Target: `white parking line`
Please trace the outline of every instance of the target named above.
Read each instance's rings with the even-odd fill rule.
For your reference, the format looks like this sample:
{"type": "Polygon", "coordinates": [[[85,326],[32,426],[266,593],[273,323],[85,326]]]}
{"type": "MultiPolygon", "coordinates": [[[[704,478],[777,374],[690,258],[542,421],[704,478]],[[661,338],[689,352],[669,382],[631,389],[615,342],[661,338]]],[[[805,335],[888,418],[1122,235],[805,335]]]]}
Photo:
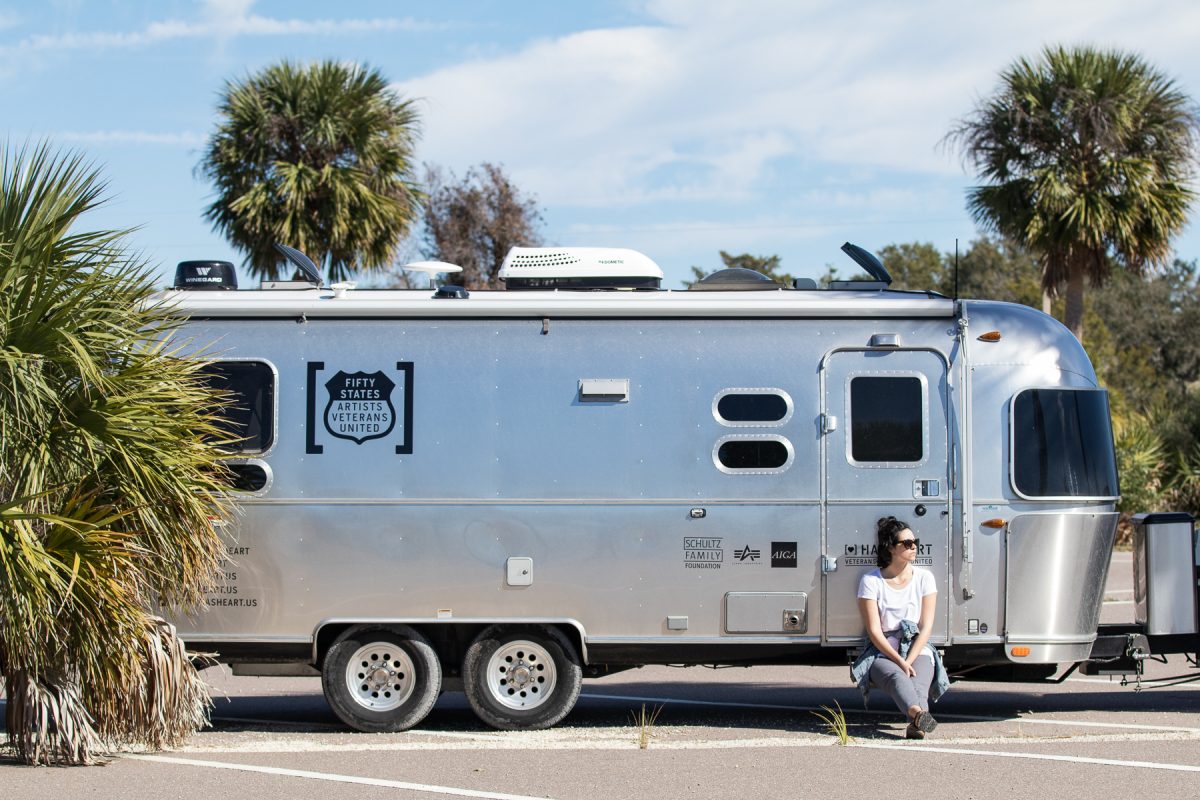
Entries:
{"type": "MultiPolygon", "coordinates": [[[[310,721],[303,721],[220,716],[213,716],[212,722],[258,725],[273,727],[285,727],[318,728],[335,732],[354,733],[345,724],[310,721]]],[[[410,730],[405,732],[408,735],[474,739],[482,737],[495,737],[502,736],[504,732],[498,731],[483,734],[471,732],[427,730],[410,730]]]]}
{"type": "Polygon", "coordinates": [[[348,775],[214,761],[146,755],[130,755],[124,757],[136,760],[199,767],[230,770],[334,782],[402,789],[412,791],[491,800],[536,800],[530,796],[491,792],[348,775]]]}
{"type": "Polygon", "coordinates": [[[852,747],[863,747],[873,749],[902,749],[906,752],[939,753],[974,755],[993,757],[1053,761],[1110,766],[1189,772],[1200,772],[1200,766],[1191,765],[1085,757],[1022,752],[981,750],[962,748],[915,745],[897,745],[857,742],[852,747]]]}

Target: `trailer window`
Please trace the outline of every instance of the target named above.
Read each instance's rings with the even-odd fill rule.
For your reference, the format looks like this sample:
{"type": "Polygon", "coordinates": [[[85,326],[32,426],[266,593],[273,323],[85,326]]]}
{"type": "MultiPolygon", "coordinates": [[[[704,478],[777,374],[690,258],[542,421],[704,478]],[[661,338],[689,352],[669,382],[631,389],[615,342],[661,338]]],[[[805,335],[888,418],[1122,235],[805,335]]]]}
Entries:
{"type": "Polygon", "coordinates": [[[208,376],[211,386],[233,394],[234,401],[226,409],[220,426],[228,437],[239,441],[221,447],[232,453],[262,453],[269,449],[273,441],[274,421],[275,373],[268,363],[256,361],[223,361],[205,365],[200,371],[208,376]]]}
{"type": "Polygon", "coordinates": [[[853,378],[850,383],[850,454],[854,462],[869,462],[909,463],[922,461],[924,456],[924,393],[921,379],[913,376],[867,376],[853,378]]]}
{"type": "Polygon", "coordinates": [[[783,472],[790,466],[794,456],[794,452],[789,441],[781,436],[748,436],[726,437],[718,441],[714,454],[714,461],[721,471],[729,473],[750,473],[769,474],[783,472]]]}
{"type": "Polygon", "coordinates": [[[1030,498],[1079,497],[1113,498],[1119,495],[1114,444],[1110,422],[1107,392],[1100,390],[1032,389],[1021,392],[1014,398],[1012,416],[1012,481],[1017,494],[1030,498]]]}
{"type": "Polygon", "coordinates": [[[792,403],[787,393],[777,389],[726,389],[719,393],[714,401],[713,412],[718,422],[731,427],[762,427],[783,425],[790,417],[792,412],[792,403]]]}

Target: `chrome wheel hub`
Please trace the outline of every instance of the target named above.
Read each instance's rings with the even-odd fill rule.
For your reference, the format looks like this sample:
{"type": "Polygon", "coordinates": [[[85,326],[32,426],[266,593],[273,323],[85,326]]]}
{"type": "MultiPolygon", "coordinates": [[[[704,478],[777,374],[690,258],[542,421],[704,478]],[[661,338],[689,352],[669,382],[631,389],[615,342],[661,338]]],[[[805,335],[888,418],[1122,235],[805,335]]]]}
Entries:
{"type": "Polygon", "coordinates": [[[387,711],[398,707],[410,697],[414,689],[415,669],[411,659],[403,649],[390,642],[374,642],[359,648],[347,662],[345,678],[350,695],[359,706],[374,711],[387,711]]]}
{"type": "Polygon", "coordinates": [[[531,641],[520,640],[505,644],[490,658],[487,667],[486,685],[490,694],[500,704],[511,709],[528,710],[540,706],[550,698],[556,686],[557,678],[553,660],[549,652],[539,644],[531,641]]]}

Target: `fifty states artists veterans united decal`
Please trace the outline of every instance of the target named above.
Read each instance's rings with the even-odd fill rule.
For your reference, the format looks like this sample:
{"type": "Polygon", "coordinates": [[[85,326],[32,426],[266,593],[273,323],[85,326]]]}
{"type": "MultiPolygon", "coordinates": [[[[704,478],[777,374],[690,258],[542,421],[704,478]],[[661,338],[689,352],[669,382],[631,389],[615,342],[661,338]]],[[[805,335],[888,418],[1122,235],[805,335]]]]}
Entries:
{"type": "Polygon", "coordinates": [[[324,362],[308,362],[307,401],[307,431],[306,454],[323,454],[326,447],[340,439],[360,446],[375,440],[395,439],[395,454],[410,454],[412,449],[413,362],[396,362],[395,370],[354,370],[338,369],[329,376],[324,362]],[[323,407],[319,420],[317,410],[323,407]]]}
{"type": "Polygon", "coordinates": [[[328,401],[324,414],[324,427],[331,435],[360,444],[368,440],[382,438],[388,435],[395,425],[395,410],[391,398],[395,383],[380,370],[370,374],[360,371],[352,373],[339,371],[324,384],[328,392],[328,401]]]}

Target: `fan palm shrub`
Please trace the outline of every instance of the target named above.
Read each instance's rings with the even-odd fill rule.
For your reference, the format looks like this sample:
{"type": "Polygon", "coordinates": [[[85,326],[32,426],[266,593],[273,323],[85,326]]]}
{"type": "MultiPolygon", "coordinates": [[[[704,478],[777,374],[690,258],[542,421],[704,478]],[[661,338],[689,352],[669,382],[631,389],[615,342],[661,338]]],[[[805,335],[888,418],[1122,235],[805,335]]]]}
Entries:
{"type": "Polygon", "coordinates": [[[92,763],[127,743],[158,748],[176,743],[207,719],[208,695],[174,630],[154,614],[154,608],[197,606],[214,579],[222,545],[213,523],[230,511],[220,492],[223,474],[211,438],[220,435],[212,417],[221,406],[197,373],[199,362],[176,357],[169,339],[174,321],[153,298],[153,274],[124,244],[122,232],[81,230],[80,217],[100,203],[105,185],[81,156],[40,146],[0,147],[0,674],[7,699],[5,726],[16,755],[27,763],[92,763]]]}

